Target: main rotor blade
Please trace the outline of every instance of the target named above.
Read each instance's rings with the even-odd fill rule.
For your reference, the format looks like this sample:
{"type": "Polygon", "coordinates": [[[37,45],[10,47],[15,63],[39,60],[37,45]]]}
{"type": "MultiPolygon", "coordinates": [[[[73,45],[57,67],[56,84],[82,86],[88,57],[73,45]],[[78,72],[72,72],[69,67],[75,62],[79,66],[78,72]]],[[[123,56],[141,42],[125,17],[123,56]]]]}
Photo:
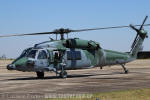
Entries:
{"type": "MultiPolygon", "coordinates": [[[[65,34],[66,33],[67,34],[71,32],[77,32],[88,31],[101,30],[111,29],[120,28],[127,28],[131,26],[116,26],[114,27],[109,27],[97,28],[83,29],[77,30],[63,29],[64,28],[57,29],[51,32],[46,32],[34,33],[20,34],[13,34],[5,35],[1,35],[0,38],[5,37],[19,36],[23,36],[34,35],[40,35],[53,34],[65,34]]],[[[142,25],[145,26],[150,26],[150,24],[144,24],[146,25],[142,25]]],[[[136,26],[142,26],[140,25],[133,25],[136,26]]]]}
{"type": "MultiPolygon", "coordinates": [[[[76,30],[69,30],[72,32],[78,32],[87,31],[100,30],[110,29],[121,28],[127,28],[131,26],[116,26],[114,27],[109,27],[97,28],[86,29],[76,30]]],[[[150,24],[144,24],[146,25],[142,25],[145,26],[150,26],[150,24]]],[[[142,26],[140,25],[133,25],[136,26],[142,26]]]]}
{"type": "Polygon", "coordinates": [[[38,33],[33,33],[21,34],[13,34],[5,35],[1,35],[0,38],[3,37],[8,37],[17,36],[21,36],[34,35],[43,35],[50,34],[54,34],[56,32],[42,32],[38,33]]]}

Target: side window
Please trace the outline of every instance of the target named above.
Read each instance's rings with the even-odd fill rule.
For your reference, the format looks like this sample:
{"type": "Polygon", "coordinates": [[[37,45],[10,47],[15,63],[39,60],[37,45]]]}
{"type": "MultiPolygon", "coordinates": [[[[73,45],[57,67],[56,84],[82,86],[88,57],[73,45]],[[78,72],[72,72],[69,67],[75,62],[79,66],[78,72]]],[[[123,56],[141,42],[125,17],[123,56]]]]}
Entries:
{"type": "Polygon", "coordinates": [[[80,51],[76,51],[75,54],[76,60],[81,60],[81,52],[80,51]]]}
{"type": "Polygon", "coordinates": [[[71,51],[67,51],[67,59],[69,60],[73,60],[72,57],[73,59],[72,55],[73,56],[71,51]]]}
{"type": "Polygon", "coordinates": [[[70,60],[81,60],[81,52],[79,51],[67,51],[67,59],[70,60]]]}
{"type": "Polygon", "coordinates": [[[47,59],[47,55],[45,51],[43,50],[42,50],[39,52],[38,59],[47,59]]]}

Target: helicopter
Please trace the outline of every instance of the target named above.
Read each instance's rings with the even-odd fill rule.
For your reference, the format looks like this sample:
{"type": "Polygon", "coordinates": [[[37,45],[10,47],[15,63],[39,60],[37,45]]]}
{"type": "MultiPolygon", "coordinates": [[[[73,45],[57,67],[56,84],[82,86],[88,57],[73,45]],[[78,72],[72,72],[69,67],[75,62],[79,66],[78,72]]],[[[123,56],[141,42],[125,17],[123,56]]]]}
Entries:
{"type": "Polygon", "coordinates": [[[126,63],[136,60],[137,56],[137,54],[145,38],[148,38],[147,32],[144,30],[143,26],[150,26],[150,24],[145,24],[146,21],[148,17],[147,15],[141,25],[134,25],[130,24],[129,26],[123,26],[107,27],[101,28],[81,29],[77,30],[65,29],[63,28],[57,29],[51,32],[32,33],[24,34],[16,34],[4,35],[0,36],[0,38],[5,37],[17,36],[36,35],[55,34],[56,36],[56,40],[52,39],[51,40],[36,44],[32,47],[30,47],[24,50],[20,56],[10,64],[6,66],[8,70],[14,70],[26,72],[36,72],[37,76],[37,78],[44,78],[44,72],[49,72],[51,71],[56,73],[56,77],[58,75],[62,78],[67,78],[67,70],[87,69],[96,67],[100,67],[101,69],[105,66],[117,65],[121,65],[123,69],[125,74],[127,74],[128,70],[125,66],[126,63]],[[129,53],[127,53],[115,51],[103,49],[98,42],[91,40],[84,40],[77,38],[68,38],[68,34],[72,32],[79,32],[88,31],[99,30],[108,29],[123,28],[127,28],[129,27],[136,31],[136,36],[131,47],[131,49],[129,53]],[[60,35],[60,39],[58,41],[57,36],[58,35],[60,35]],[[64,35],[67,35],[67,39],[64,38],[64,35]],[[138,26],[141,28],[136,28],[136,26],[138,26]]]}

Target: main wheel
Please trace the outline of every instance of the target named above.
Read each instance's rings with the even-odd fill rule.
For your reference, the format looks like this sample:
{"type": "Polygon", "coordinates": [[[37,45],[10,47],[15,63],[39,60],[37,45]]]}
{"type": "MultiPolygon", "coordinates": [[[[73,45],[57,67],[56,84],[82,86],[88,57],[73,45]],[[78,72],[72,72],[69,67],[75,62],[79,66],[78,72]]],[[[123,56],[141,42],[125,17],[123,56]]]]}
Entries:
{"type": "Polygon", "coordinates": [[[65,71],[61,71],[59,75],[61,78],[67,78],[67,72],[65,71]]]}
{"type": "Polygon", "coordinates": [[[125,74],[128,74],[129,71],[127,70],[125,70],[125,74]]]}
{"type": "Polygon", "coordinates": [[[36,72],[37,76],[37,78],[41,79],[44,78],[44,72],[36,72]]]}

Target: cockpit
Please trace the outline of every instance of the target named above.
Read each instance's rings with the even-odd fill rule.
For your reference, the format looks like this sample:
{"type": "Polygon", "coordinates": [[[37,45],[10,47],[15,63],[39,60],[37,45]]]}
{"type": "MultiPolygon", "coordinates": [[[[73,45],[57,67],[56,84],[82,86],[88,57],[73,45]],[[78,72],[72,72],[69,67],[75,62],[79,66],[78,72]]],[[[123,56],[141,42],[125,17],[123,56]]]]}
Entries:
{"type": "Polygon", "coordinates": [[[27,56],[27,55],[30,51],[32,48],[28,48],[26,49],[21,53],[20,57],[24,57],[27,56]]]}
{"type": "Polygon", "coordinates": [[[35,58],[36,56],[37,50],[31,50],[27,55],[27,57],[31,58],[35,58]]]}
{"type": "Polygon", "coordinates": [[[36,59],[47,59],[48,57],[48,55],[47,50],[41,49],[36,49],[38,50],[34,49],[30,51],[26,56],[26,57],[36,59]]]}

